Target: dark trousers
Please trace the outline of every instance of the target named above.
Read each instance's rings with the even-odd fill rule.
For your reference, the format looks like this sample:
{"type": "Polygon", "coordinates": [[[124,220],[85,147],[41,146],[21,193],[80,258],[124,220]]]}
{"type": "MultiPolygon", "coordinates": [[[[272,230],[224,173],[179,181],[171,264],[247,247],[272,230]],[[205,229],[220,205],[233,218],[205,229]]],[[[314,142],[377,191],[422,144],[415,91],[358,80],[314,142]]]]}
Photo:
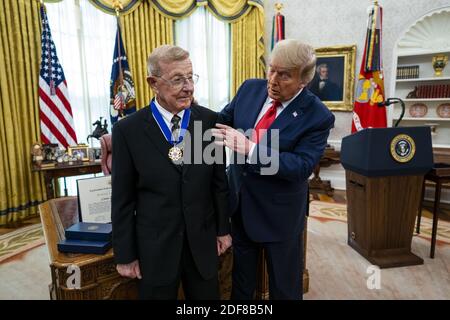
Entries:
{"type": "Polygon", "coordinates": [[[218,280],[218,275],[216,274],[213,278],[205,280],[198,271],[194,261],[186,237],[185,239],[178,273],[174,282],[165,286],[152,286],[143,281],[139,281],[139,298],[147,300],[176,300],[178,295],[178,290],[181,282],[186,300],[219,300],[220,298],[218,280]]]}
{"type": "Polygon", "coordinates": [[[253,300],[257,282],[256,272],[259,254],[261,248],[265,249],[267,267],[269,279],[269,296],[271,300],[298,300],[303,298],[303,238],[299,235],[295,236],[286,241],[265,243],[257,243],[248,238],[244,229],[242,222],[242,218],[240,213],[236,213],[232,219],[233,255],[232,290],[231,300],[253,300]]]}

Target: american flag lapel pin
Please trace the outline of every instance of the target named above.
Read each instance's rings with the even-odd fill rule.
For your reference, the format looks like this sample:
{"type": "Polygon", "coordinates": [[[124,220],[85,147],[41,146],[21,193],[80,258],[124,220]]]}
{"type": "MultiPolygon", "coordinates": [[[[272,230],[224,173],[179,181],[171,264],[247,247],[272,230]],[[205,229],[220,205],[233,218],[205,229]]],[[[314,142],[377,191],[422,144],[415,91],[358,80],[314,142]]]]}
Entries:
{"type": "Polygon", "coordinates": [[[291,114],[295,117],[299,116],[297,115],[299,114],[295,111],[291,114]]]}

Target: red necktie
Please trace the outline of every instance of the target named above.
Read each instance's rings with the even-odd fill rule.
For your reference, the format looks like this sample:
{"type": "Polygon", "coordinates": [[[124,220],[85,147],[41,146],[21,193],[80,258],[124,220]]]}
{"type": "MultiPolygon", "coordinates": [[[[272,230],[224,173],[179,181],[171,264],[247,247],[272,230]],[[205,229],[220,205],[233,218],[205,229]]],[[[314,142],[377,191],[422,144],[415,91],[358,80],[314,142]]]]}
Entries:
{"type": "Polygon", "coordinates": [[[254,130],[253,134],[252,139],[255,143],[259,143],[260,139],[276,118],[277,108],[281,106],[281,104],[279,101],[273,100],[271,107],[269,108],[257,124],[254,130]]]}

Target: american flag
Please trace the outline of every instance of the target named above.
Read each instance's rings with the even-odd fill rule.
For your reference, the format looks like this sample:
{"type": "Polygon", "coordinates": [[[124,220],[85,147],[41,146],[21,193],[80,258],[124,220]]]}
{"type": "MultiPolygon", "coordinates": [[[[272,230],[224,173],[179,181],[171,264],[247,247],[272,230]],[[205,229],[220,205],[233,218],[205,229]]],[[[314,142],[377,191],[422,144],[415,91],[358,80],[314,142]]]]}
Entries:
{"type": "Polygon", "coordinates": [[[76,145],[77,143],[71,106],[68,100],[68,94],[67,85],[62,68],[57,57],[55,45],[52,39],[48,21],[44,6],[42,5],[40,9],[41,15],[42,29],[41,44],[42,50],[39,83],[39,99],[40,113],[41,139],[42,143],[56,143],[65,148],[71,145],[76,145]]]}

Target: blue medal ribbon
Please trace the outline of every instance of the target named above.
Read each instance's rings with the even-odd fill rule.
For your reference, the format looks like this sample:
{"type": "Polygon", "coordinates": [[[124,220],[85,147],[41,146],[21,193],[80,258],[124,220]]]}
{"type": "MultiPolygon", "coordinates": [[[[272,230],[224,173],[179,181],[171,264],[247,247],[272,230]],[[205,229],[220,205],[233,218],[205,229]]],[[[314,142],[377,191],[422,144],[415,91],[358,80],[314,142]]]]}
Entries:
{"type": "Polygon", "coordinates": [[[171,130],[170,130],[156,106],[154,102],[155,101],[152,101],[150,106],[153,115],[158,124],[162,131],[167,141],[174,146],[182,142],[188,126],[190,117],[190,108],[186,109],[183,115],[182,121],[181,123],[180,134],[177,141],[173,139],[171,130]]]}

